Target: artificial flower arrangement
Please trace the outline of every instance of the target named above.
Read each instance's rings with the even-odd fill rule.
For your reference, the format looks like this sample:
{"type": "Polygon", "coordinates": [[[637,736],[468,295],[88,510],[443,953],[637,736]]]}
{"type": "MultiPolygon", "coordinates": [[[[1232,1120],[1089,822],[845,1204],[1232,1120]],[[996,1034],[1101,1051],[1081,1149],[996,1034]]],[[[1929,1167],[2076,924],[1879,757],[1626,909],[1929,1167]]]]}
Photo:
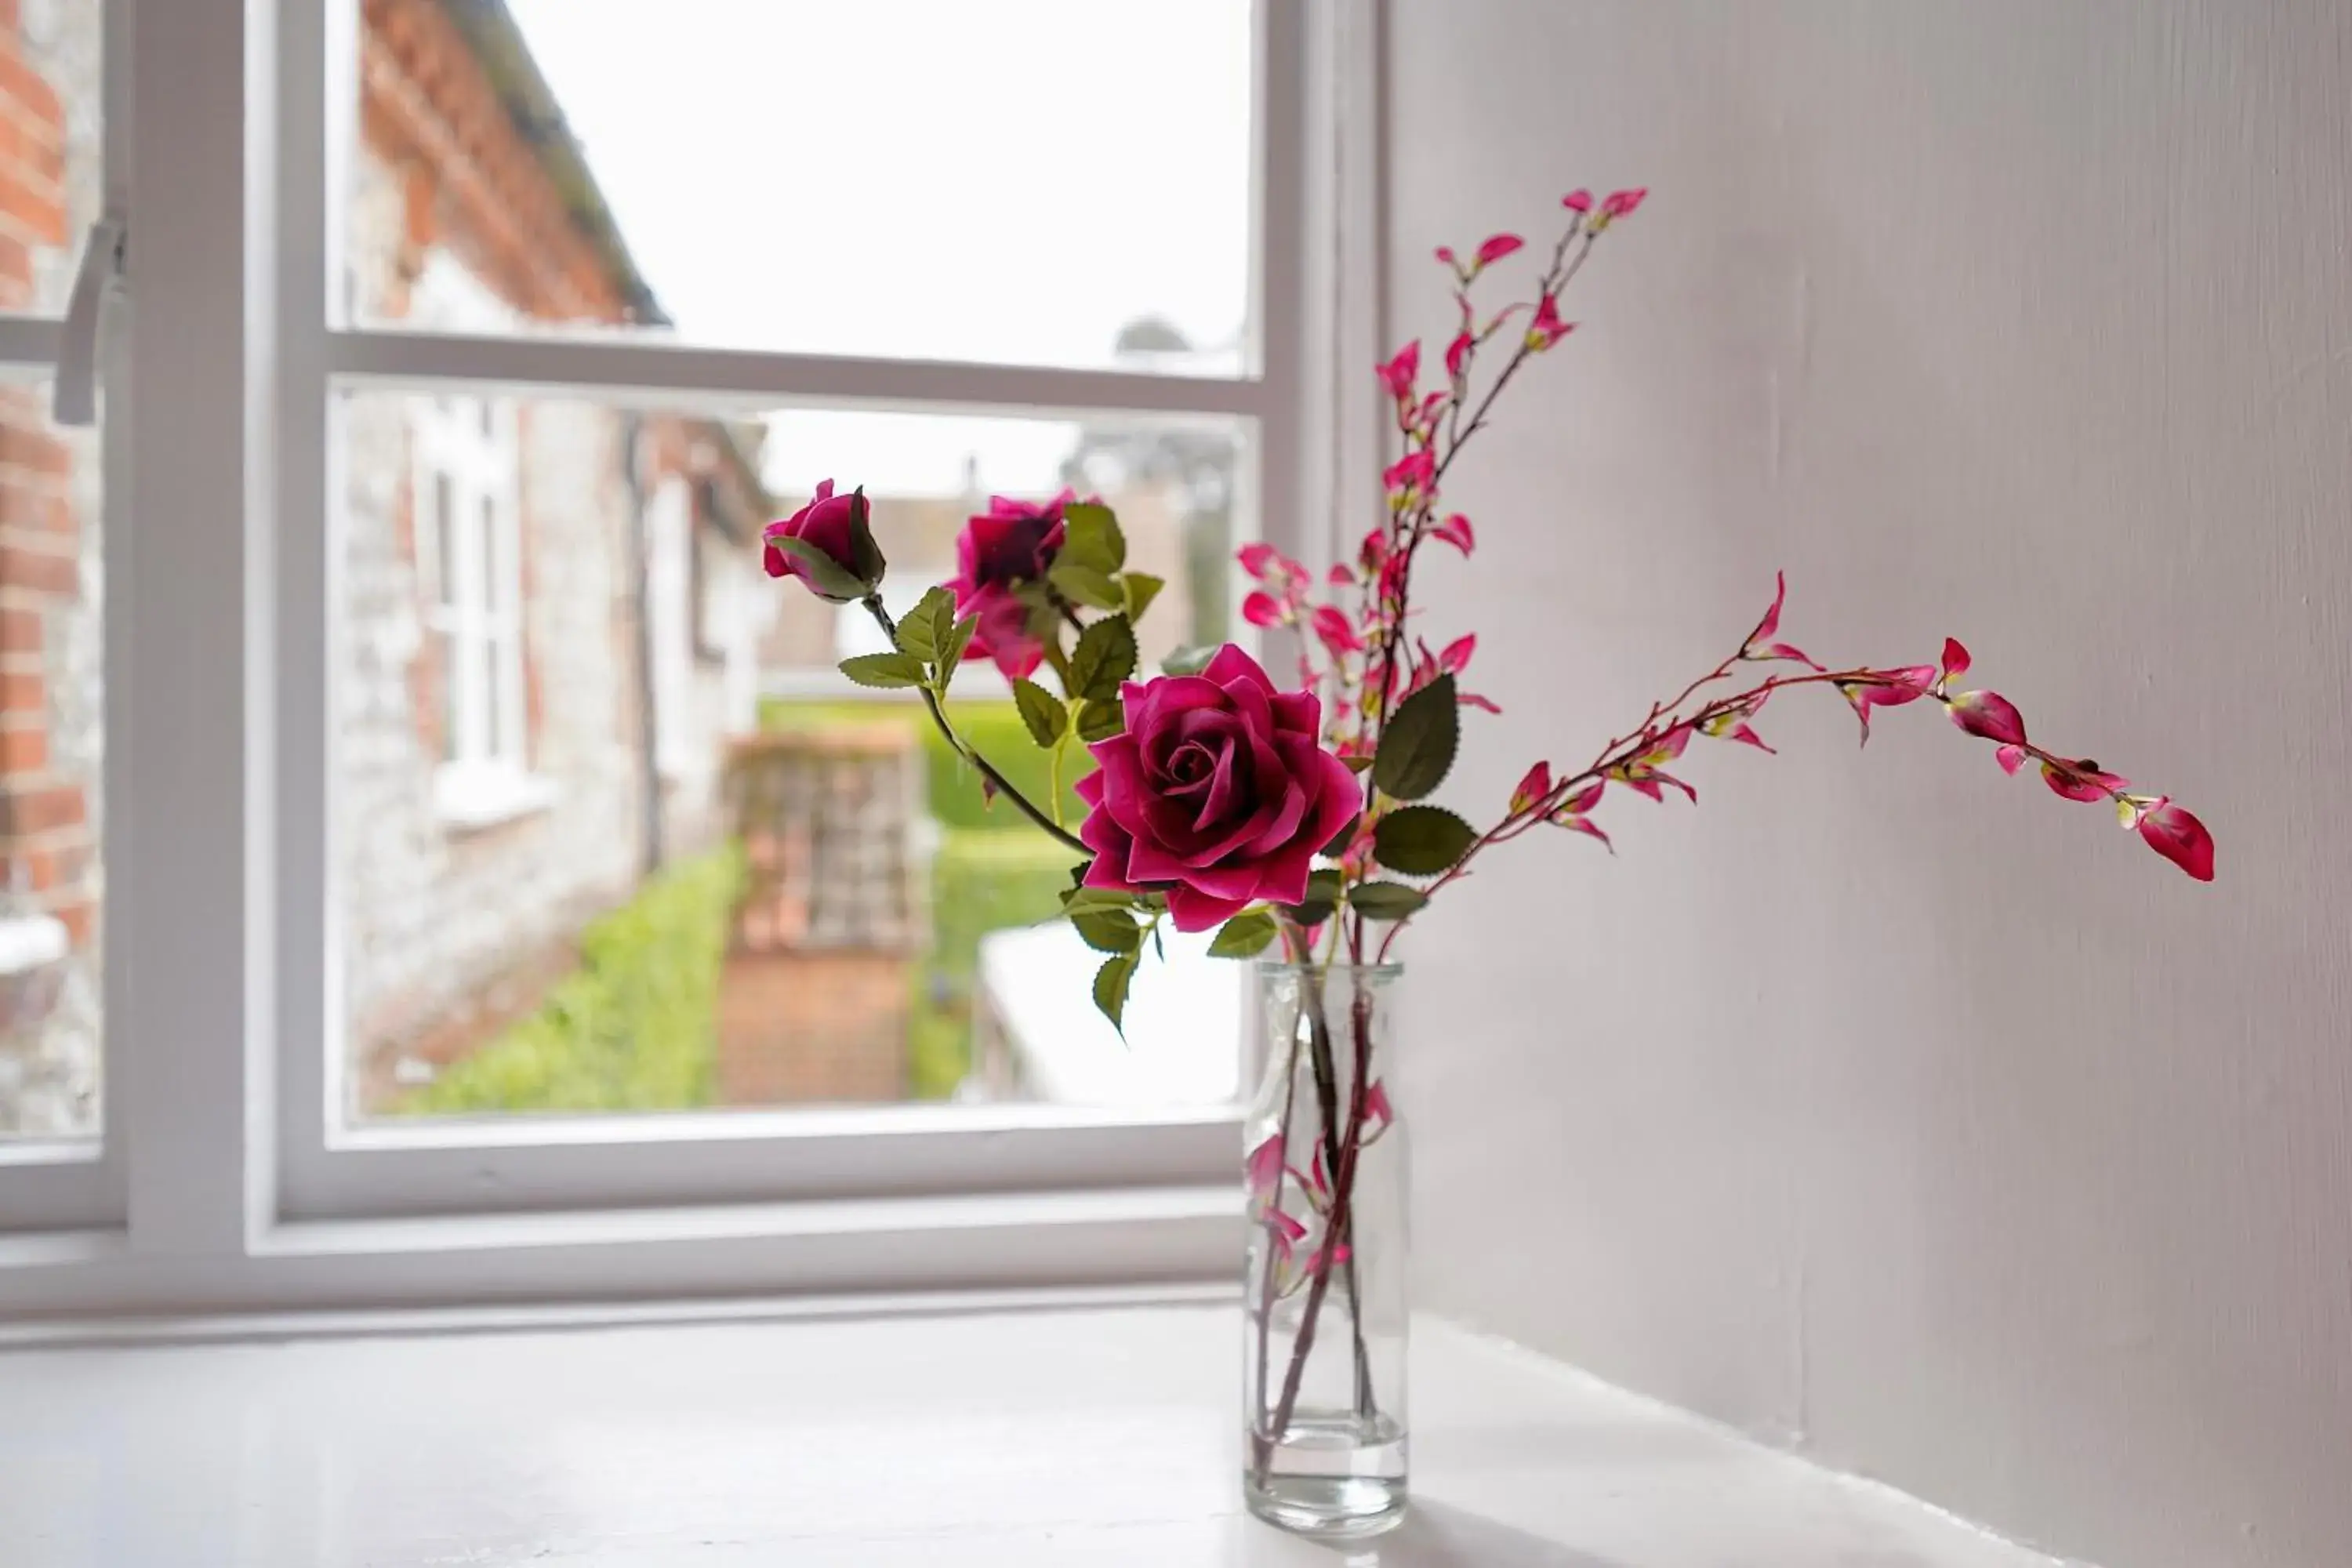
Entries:
{"type": "Polygon", "coordinates": [[[1350,1339],[1336,1403],[1366,1447],[1382,1440],[1358,1209],[1360,1163],[1397,1120],[1375,1058],[1372,988],[1351,978],[1349,1005],[1326,1009],[1326,988],[1381,966],[1404,927],[1489,852],[1547,827],[1610,844],[1596,813],[1611,798],[1697,795],[1675,771],[1695,741],[1771,749],[1755,723],[1780,691],[1826,688],[1852,705],[1866,743],[1874,710],[1932,704],[2013,776],[2030,765],[2062,800],[2105,805],[2147,846],[2200,882],[2213,878],[2213,840],[2191,812],[2100,765],[2032,741],[2018,708],[1997,691],[1965,687],[1969,653],[1948,637],[1934,663],[1828,667],[1780,637],[1785,584],[1733,652],[1578,764],[1535,761],[1506,801],[1470,816],[1431,802],[1454,759],[1462,710],[1497,710],[1461,685],[1477,640],[1468,632],[1434,649],[1414,626],[1413,567],[1424,549],[1475,552],[1472,520],[1441,507],[1444,483],[1515,375],[1570,336],[1560,299],[1602,236],[1643,206],[1645,191],[1564,196],[1567,220],[1526,298],[1489,307],[1478,295],[1524,240],[1498,233],[1465,255],[1441,247],[1459,321],[1427,386],[1417,341],[1378,367],[1402,449],[1383,475],[1386,509],[1349,560],[1318,574],[1263,542],[1240,550],[1249,623],[1297,634],[1297,679],[1286,689],[1239,646],[1183,651],[1139,679],[1134,630],[1162,583],[1125,566],[1125,542],[1111,510],[1067,492],[1042,504],[998,499],[961,536],[958,574],[895,622],[878,595],[885,571],[863,493],[821,486],[811,503],[766,530],[766,570],[873,616],[894,647],[840,665],[861,686],[917,689],[935,724],[982,781],[1074,855],[1064,913],[1101,960],[1094,1002],[1118,1026],[1138,963],[1166,921],[1181,932],[1215,931],[1211,954],[1248,958],[1276,947],[1296,978],[1291,1010],[1270,1032],[1275,1058],[1246,1167],[1252,1227],[1251,1501],[1280,1523],[1379,1529],[1402,1510],[1401,1457],[1391,1505],[1356,1510],[1314,1478],[1283,1494],[1283,1447],[1298,1436],[1305,1377],[1328,1297],[1344,1298],[1350,1339]],[[983,658],[1003,671],[1030,735],[1054,757],[1052,798],[1031,801],[957,731],[942,703],[961,664],[983,658]],[[1087,811],[1074,828],[1059,817],[1063,767],[1080,745],[1097,766],[1074,786],[1087,811]],[[1276,1315],[1287,1343],[1283,1374],[1272,1372],[1276,1315]]]}

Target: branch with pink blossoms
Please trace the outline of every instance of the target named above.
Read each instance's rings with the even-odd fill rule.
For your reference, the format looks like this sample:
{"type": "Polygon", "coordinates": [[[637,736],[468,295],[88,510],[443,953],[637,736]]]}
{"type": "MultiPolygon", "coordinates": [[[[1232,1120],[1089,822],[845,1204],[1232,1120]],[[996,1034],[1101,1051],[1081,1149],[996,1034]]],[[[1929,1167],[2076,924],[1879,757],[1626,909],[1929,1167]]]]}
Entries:
{"type": "Polygon", "coordinates": [[[1598,200],[1582,189],[1560,198],[1568,218],[1522,296],[1496,306],[1481,293],[1528,246],[1517,234],[1495,234],[1466,253],[1440,248],[1458,320],[1442,357],[1444,382],[1424,391],[1417,340],[1378,366],[1402,449],[1382,473],[1383,504],[1349,560],[1318,574],[1263,542],[1238,553],[1256,585],[1241,608],[1246,621],[1298,634],[1297,689],[1285,690],[1240,647],[1192,650],[1138,679],[1136,628],[1164,584],[1128,565],[1126,540],[1109,507],[1066,492],[1045,502],[994,497],[958,539],[958,574],[894,621],[878,597],[886,569],[863,493],[821,486],[807,506],[765,531],[767,569],[836,605],[865,604],[892,646],[843,661],[845,676],[870,688],[912,688],[987,787],[1079,856],[1062,905],[1078,935],[1103,956],[1092,984],[1096,1005],[1119,1026],[1131,976],[1165,921],[1181,932],[1215,931],[1212,954],[1247,958],[1276,946],[1304,972],[1306,1037],[1292,1044],[1269,1171],[1254,1156],[1254,1201],[1267,1237],[1258,1312],[1270,1322],[1276,1300],[1301,1294],[1298,1327],[1277,1398],[1251,1415],[1259,1479],[1291,1428],[1323,1305],[1335,1290],[1348,1304],[1355,1416],[1370,1429],[1380,1410],[1360,1318],[1353,1230],[1358,1168],[1389,1116],[1361,991],[1343,1028],[1324,1016],[1339,964],[1385,959],[1403,929],[1495,848],[1548,825],[1611,843],[1594,812],[1618,788],[1656,801],[1697,791],[1673,772],[1696,737],[1772,750],[1755,724],[1778,691],[1829,687],[1854,708],[1866,742],[1874,710],[1932,701],[2012,775],[2032,763],[2063,800],[2106,803],[2147,846],[2200,882],[2213,878],[2213,839],[2192,813],[2093,763],[2032,742],[2018,709],[1998,691],[1961,689],[1969,655],[1948,638],[1936,664],[1826,668],[1779,637],[1786,584],[1733,655],[1676,692],[1570,773],[1537,762],[1484,830],[1430,799],[1452,773],[1464,711],[1500,711],[1463,685],[1478,647],[1475,632],[1433,645],[1417,628],[1413,573],[1433,542],[1474,558],[1478,529],[1442,501],[1444,484],[1527,366],[1575,331],[1560,303],[1601,236],[1643,207],[1646,192],[1629,188],[1598,200]],[[958,668],[985,658],[1008,679],[1024,729],[1047,756],[1047,799],[1031,801],[957,731],[946,699],[958,668]],[[1309,1227],[1282,1207],[1293,1137],[1315,1143],[1313,1177],[1299,1180],[1322,1232],[1302,1264],[1291,1255],[1309,1227]],[[1069,752],[1082,745],[1098,766],[1074,786],[1087,812],[1074,832],[1062,824],[1058,782],[1069,752]]]}
{"type": "MultiPolygon", "coordinates": [[[[1582,771],[1555,778],[1548,763],[1537,762],[1517,785],[1503,817],[1475,838],[1456,861],[1424,889],[1424,900],[1465,876],[1480,854],[1549,823],[1611,843],[1591,815],[1612,783],[1658,802],[1669,787],[1696,803],[1696,788],[1664,769],[1682,756],[1693,736],[1722,739],[1774,752],[1750,722],[1777,690],[1811,686],[1833,686],[1854,709],[1866,744],[1872,709],[1931,700],[1965,732],[1996,743],[1996,763],[2011,776],[2034,761],[2053,792],[2070,801],[2113,803],[2121,825],[2198,881],[2212,880],[2214,845],[2201,821],[2166,796],[2134,792],[2130,780],[2103,769],[2096,762],[2058,754],[2029,741],[2019,710],[1997,691],[1952,689],[1973,663],[1964,645],[1948,637],[1938,665],[1826,669],[1790,645],[1774,642],[1786,592],[1782,576],[1774,601],[1739,651],[1669,699],[1653,705],[1643,724],[1629,734],[1612,738],[1582,771]],[[1805,674],[1774,674],[1732,695],[1715,698],[1685,714],[1685,708],[1703,689],[1729,679],[1743,662],[1792,661],[1808,667],[1805,674]]],[[[1405,925],[1391,924],[1377,951],[1381,963],[1405,925]]]]}

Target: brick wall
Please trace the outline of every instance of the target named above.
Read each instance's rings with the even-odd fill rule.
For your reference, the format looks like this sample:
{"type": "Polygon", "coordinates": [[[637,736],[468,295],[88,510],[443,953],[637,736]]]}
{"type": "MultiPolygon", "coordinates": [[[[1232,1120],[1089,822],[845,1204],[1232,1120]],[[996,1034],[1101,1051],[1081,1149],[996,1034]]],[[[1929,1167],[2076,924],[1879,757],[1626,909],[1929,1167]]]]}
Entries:
{"type": "MultiPolygon", "coordinates": [[[[64,960],[0,973],[0,1132],[62,1133],[95,1130],[99,1103],[101,750],[98,462],[89,438],[51,429],[45,387],[0,385],[0,924],[55,920],[68,943],[64,960]]],[[[31,27],[15,0],[0,0],[0,310],[58,309],[75,234],[88,218],[96,200],[96,22],[72,6],[46,6],[31,27]]]]}

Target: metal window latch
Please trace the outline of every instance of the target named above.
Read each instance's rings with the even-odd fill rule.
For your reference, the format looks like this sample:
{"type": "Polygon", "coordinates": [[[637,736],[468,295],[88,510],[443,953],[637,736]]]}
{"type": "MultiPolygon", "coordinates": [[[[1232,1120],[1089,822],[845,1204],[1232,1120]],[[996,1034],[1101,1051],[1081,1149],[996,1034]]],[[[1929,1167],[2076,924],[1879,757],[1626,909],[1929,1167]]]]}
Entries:
{"type": "Polygon", "coordinates": [[[127,246],[127,225],[119,216],[106,216],[90,226],[69,296],[53,385],[52,418],[59,426],[87,426],[95,423],[97,373],[106,301],[121,294],[127,246]]]}

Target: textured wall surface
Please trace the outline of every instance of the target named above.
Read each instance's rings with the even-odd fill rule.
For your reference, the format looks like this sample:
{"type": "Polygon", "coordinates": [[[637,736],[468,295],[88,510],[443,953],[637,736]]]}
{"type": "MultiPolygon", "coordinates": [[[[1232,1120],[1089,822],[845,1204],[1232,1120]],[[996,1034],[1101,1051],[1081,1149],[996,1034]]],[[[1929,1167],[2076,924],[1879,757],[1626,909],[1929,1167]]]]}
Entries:
{"type": "Polygon", "coordinates": [[[1516,395],[1449,496],[1479,521],[1481,557],[1436,593],[1429,635],[1477,626],[1477,681],[1507,712],[1476,725],[1446,799],[1496,808],[1538,747],[1571,764],[1738,642],[1788,568],[1790,636],[1825,658],[1911,662],[1956,632],[2041,738],[2175,793],[2216,829],[2221,881],[2195,886],[2089,807],[2061,802],[1923,708],[1883,713],[1867,752],[1834,699],[1777,703],[1762,726],[1781,757],[1716,745],[1689,759],[1702,805],[1611,802],[1618,858],[1566,837],[1498,863],[1414,942],[1423,1293],[1432,1305],[1895,1484],[2055,1551],[2126,1568],[2352,1563],[2352,1085],[2345,704],[2352,601],[2352,10],[2332,0],[1984,0],[1943,4],[1398,0],[1392,9],[1391,328],[1441,345],[1451,321],[1431,247],[1549,224],[1569,184],[1648,184],[1652,204],[1605,245],[1565,313],[1590,324],[1516,395]]]}

